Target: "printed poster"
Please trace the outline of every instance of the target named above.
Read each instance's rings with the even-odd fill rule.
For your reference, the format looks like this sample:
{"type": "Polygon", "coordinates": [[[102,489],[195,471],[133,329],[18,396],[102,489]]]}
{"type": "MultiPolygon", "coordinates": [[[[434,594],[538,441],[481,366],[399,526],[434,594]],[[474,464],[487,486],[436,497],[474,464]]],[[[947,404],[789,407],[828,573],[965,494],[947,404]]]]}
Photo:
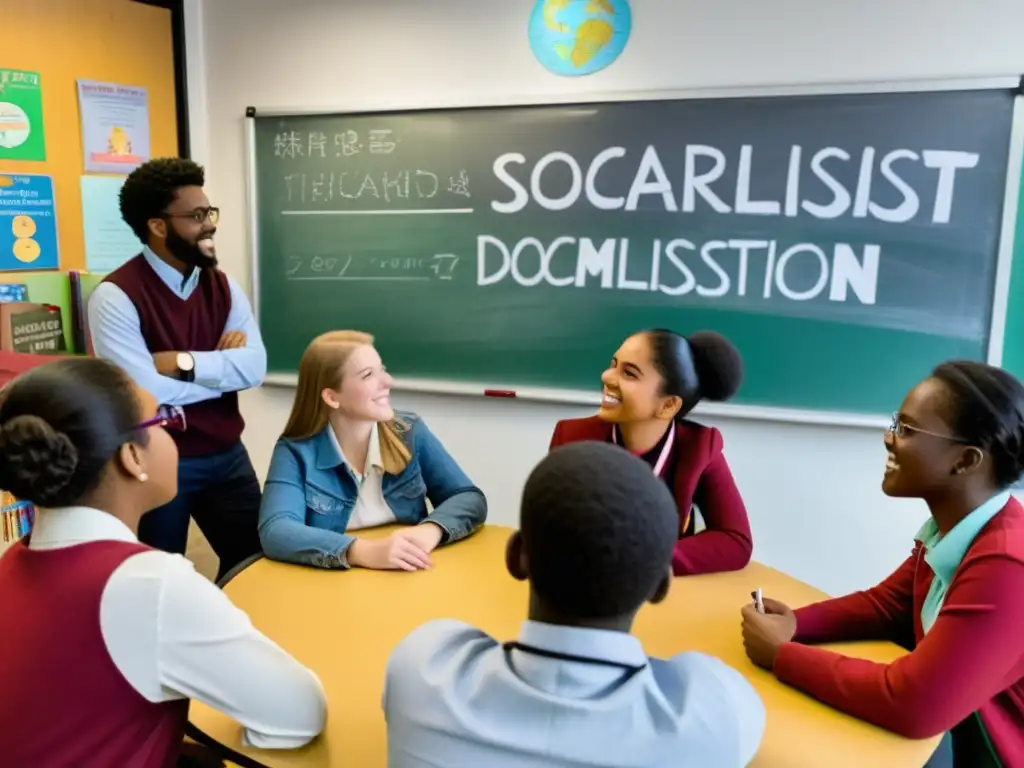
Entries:
{"type": "Polygon", "coordinates": [[[121,177],[83,175],[80,179],[81,187],[86,265],[87,271],[105,274],[111,272],[141,251],[140,241],[122,218],[119,205],[119,195],[125,179],[121,177]]]}
{"type": "Polygon", "coordinates": [[[0,160],[44,161],[46,157],[40,74],[35,72],[0,68],[0,160]]]}
{"type": "Polygon", "coordinates": [[[147,88],[93,81],[78,80],[78,89],[85,172],[127,174],[150,158],[150,142],[147,88]]]}
{"type": "Polygon", "coordinates": [[[17,174],[0,174],[0,271],[38,270],[55,269],[59,267],[57,228],[52,177],[41,175],[17,174]]]}

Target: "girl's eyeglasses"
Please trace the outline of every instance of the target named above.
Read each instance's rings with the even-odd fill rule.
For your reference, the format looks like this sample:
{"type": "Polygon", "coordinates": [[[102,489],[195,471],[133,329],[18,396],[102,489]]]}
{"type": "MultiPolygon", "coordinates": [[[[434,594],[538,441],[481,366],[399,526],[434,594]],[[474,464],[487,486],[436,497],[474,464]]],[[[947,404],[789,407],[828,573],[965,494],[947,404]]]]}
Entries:
{"type": "Polygon", "coordinates": [[[141,430],[156,426],[169,430],[181,432],[186,431],[186,420],[184,411],[180,406],[164,405],[160,405],[156,416],[137,425],[136,429],[141,430]]]}
{"type": "Polygon", "coordinates": [[[950,441],[955,443],[970,444],[969,442],[953,435],[944,434],[927,430],[914,426],[908,425],[900,419],[898,412],[893,412],[890,425],[887,431],[893,434],[895,437],[902,438],[906,436],[907,432],[914,432],[950,441]]]}

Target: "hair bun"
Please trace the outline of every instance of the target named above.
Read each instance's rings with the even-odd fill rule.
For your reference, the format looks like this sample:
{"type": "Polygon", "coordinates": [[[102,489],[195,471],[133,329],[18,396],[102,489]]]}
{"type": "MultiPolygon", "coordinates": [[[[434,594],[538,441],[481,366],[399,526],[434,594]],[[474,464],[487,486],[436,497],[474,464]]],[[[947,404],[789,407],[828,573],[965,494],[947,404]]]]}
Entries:
{"type": "Polygon", "coordinates": [[[687,337],[693,357],[702,397],[714,401],[726,401],[736,394],[743,380],[743,361],[738,349],[725,337],[713,331],[699,331],[687,337]]]}
{"type": "Polygon", "coordinates": [[[34,415],[20,415],[9,420],[0,427],[0,487],[21,499],[25,499],[41,506],[51,506],[71,480],[78,464],[78,453],[69,437],[62,432],[57,432],[43,419],[34,415]]]}

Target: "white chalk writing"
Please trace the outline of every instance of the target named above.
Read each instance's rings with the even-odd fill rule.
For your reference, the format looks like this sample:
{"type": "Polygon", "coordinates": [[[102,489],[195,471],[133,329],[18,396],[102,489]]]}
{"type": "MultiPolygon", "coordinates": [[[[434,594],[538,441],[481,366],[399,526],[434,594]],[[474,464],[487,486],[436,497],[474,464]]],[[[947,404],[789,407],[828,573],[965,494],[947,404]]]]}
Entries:
{"type": "Polygon", "coordinates": [[[335,134],[334,140],[336,151],[336,157],[349,157],[358,154],[362,149],[362,145],[359,140],[359,135],[355,130],[350,130],[343,133],[335,134]]]}
{"type": "Polygon", "coordinates": [[[869,244],[859,249],[842,242],[828,249],[806,242],[786,244],[773,240],[743,239],[711,240],[698,244],[683,238],[653,240],[645,257],[626,239],[593,240],[585,237],[561,236],[547,243],[529,236],[510,245],[491,235],[480,235],[477,246],[477,284],[484,287],[510,279],[522,287],[544,285],[582,288],[593,284],[605,289],[656,291],[672,296],[685,296],[692,293],[705,298],[757,295],[766,300],[778,296],[791,301],[808,301],[823,295],[831,302],[844,302],[853,295],[862,304],[873,305],[876,299],[881,247],[869,244]]]}
{"type": "Polygon", "coordinates": [[[452,281],[459,258],[456,254],[416,255],[359,255],[347,253],[343,254],[303,256],[288,256],[285,277],[289,280],[324,280],[385,281],[389,280],[420,281],[435,279],[445,281],[452,281]]]}
{"type": "Polygon", "coordinates": [[[463,196],[468,198],[471,197],[469,189],[469,178],[467,170],[460,170],[456,176],[449,176],[448,191],[454,194],[463,196]]]}
{"type": "Polygon", "coordinates": [[[517,152],[502,154],[493,163],[494,176],[511,192],[511,199],[491,201],[492,210],[509,215],[523,210],[532,201],[543,209],[560,212],[582,201],[599,210],[694,212],[701,208],[722,214],[795,217],[803,213],[818,219],[834,219],[848,215],[891,223],[905,223],[915,219],[922,210],[934,224],[950,223],[957,173],[977,167],[980,158],[977,153],[932,149],[916,150],[898,149],[887,152],[879,159],[874,147],[866,147],[857,159],[841,148],[828,147],[815,151],[805,165],[816,182],[814,192],[826,191],[829,196],[823,200],[803,196],[800,187],[805,154],[801,146],[791,146],[783,196],[777,199],[755,199],[751,196],[754,155],[753,145],[742,145],[736,164],[735,185],[723,190],[728,163],[725,153],[714,146],[686,145],[683,178],[670,180],[656,148],[649,145],[638,159],[628,160],[624,147],[609,147],[596,154],[586,167],[566,151],[549,152],[534,163],[527,184],[514,177],[509,167],[527,165],[527,157],[517,152]],[[603,168],[612,161],[631,162],[631,183],[625,195],[611,196],[598,191],[598,178],[603,168]],[[896,165],[917,164],[934,172],[934,188],[923,192],[913,187],[899,174],[896,165]],[[553,197],[546,192],[542,181],[548,168],[557,168],[570,179],[569,186],[553,197]],[[896,206],[884,206],[874,199],[876,173],[899,193],[900,201],[896,206]],[[850,189],[836,178],[842,164],[856,163],[857,183],[850,189]]]}
{"type": "Polygon", "coordinates": [[[309,133],[308,144],[308,156],[312,157],[326,158],[326,153],[327,136],[323,133],[314,131],[309,133]]]}
{"type": "MultiPolygon", "coordinates": [[[[292,173],[284,177],[286,203],[290,206],[306,204],[322,204],[334,201],[369,199],[382,201],[386,203],[413,199],[430,200],[437,197],[443,191],[439,173],[423,169],[374,171],[326,171],[311,173],[292,173]]],[[[469,177],[467,172],[461,171],[458,175],[451,177],[445,191],[451,195],[461,197],[469,197],[469,177]]]]}
{"type": "MultiPolygon", "coordinates": [[[[953,216],[956,180],[979,164],[978,153],[941,149],[894,149],[881,153],[868,146],[856,156],[838,147],[825,147],[806,154],[801,146],[790,147],[781,195],[754,197],[754,145],[740,146],[733,170],[724,151],[709,145],[687,145],[683,152],[680,178],[671,177],[653,144],[630,158],[625,147],[606,147],[584,163],[567,151],[551,151],[530,164],[524,154],[513,152],[500,155],[491,166],[495,177],[509,195],[489,202],[493,211],[511,216],[532,205],[546,211],[562,211],[578,205],[600,210],[740,215],[764,218],[808,216],[817,220],[872,219],[888,225],[909,223],[947,225],[953,216]],[[608,187],[606,166],[614,162],[627,170],[628,185],[615,194],[608,187]]],[[[812,242],[789,242],[749,233],[742,237],[723,237],[702,242],[672,236],[638,245],[625,238],[595,239],[570,234],[543,242],[531,236],[509,243],[486,233],[477,237],[477,285],[486,286],[509,281],[526,288],[541,285],[580,288],[592,284],[604,289],[652,291],[672,296],[694,295],[709,299],[752,296],[767,300],[876,303],[882,248],[880,244],[841,242],[825,245],[812,242]]]]}
{"type": "Polygon", "coordinates": [[[275,157],[294,159],[304,155],[302,138],[300,134],[295,131],[277,134],[274,141],[274,151],[275,157]]]}
{"type": "Polygon", "coordinates": [[[397,141],[393,138],[391,129],[374,129],[369,132],[369,148],[371,154],[390,154],[394,152],[397,147],[397,141]]]}

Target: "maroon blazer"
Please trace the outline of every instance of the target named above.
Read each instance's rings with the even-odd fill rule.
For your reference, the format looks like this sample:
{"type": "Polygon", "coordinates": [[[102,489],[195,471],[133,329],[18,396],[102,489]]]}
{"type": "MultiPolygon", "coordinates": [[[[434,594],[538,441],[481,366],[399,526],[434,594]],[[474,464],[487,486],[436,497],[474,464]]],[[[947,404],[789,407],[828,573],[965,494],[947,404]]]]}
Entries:
{"type": "Polygon", "coordinates": [[[976,713],[1003,767],[1024,766],[1024,586],[1024,508],[1013,498],[984,526],[966,552],[949,585],[939,616],[926,634],[919,616],[934,577],[922,544],[916,541],[912,554],[891,576],[870,589],[796,609],[797,631],[794,641],[781,645],[774,664],[776,678],[841,711],[912,739],[935,737],[976,713]],[[811,644],[883,639],[912,648],[910,653],[892,662],[882,663],[849,657],[811,644]]]}
{"type": "MultiPolygon", "coordinates": [[[[680,519],[680,538],[675,546],[672,564],[675,575],[696,574],[740,570],[751,560],[752,538],[746,509],[723,453],[723,439],[719,430],[687,421],[677,422],[675,450],[676,466],[673,491],[680,519]],[[698,507],[707,529],[696,535],[685,535],[694,504],[698,507]]],[[[612,425],[596,416],[586,418],[563,420],[556,425],[549,449],[570,443],[589,440],[611,442],[612,425]]]]}

